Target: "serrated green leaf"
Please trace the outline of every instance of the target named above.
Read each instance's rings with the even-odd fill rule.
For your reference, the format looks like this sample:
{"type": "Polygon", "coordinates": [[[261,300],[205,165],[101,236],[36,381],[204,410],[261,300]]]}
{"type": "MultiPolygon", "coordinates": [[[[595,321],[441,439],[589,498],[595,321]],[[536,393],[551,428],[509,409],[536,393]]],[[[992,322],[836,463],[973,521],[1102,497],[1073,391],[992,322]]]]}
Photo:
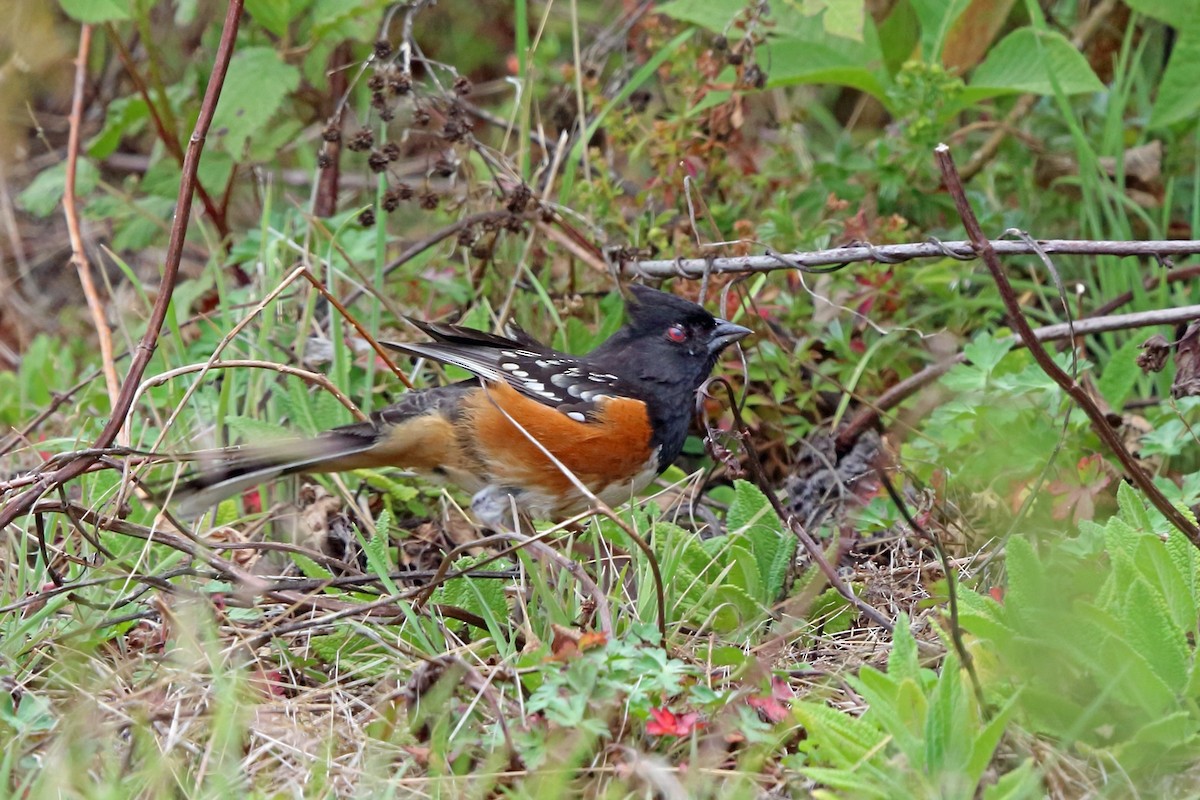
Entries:
{"type": "Polygon", "coordinates": [[[389,552],[390,537],[393,521],[391,512],[386,508],[380,512],[375,521],[375,531],[373,536],[367,537],[359,526],[355,526],[355,532],[366,557],[369,571],[378,576],[388,594],[397,594],[397,588],[388,574],[393,571],[389,552]]]}
{"type": "Polygon", "coordinates": [[[854,717],[819,703],[808,701],[799,701],[792,704],[793,713],[805,728],[808,734],[808,747],[818,752],[822,760],[844,769],[852,768],[882,744],[887,734],[864,719],[854,717]]]}
{"type": "MultiPolygon", "coordinates": [[[[1196,625],[1198,611],[1194,594],[1194,587],[1179,569],[1175,559],[1168,548],[1169,541],[1164,543],[1156,537],[1146,536],[1141,539],[1134,555],[1134,563],[1139,573],[1163,599],[1170,613],[1173,624],[1180,630],[1189,630],[1196,625]]],[[[1185,569],[1190,572],[1190,564],[1184,560],[1185,569]]]]}
{"type": "Polygon", "coordinates": [[[1131,528],[1145,532],[1151,532],[1155,530],[1143,499],[1130,483],[1123,482],[1118,487],[1117,496],[1119,511],[1119,518],[1125,522],[1131,528]]]}
{"type": "Polygon", "coordinates": [[[378,651],[378,646],[369,638],[356,633],[351,626],[337,626],[335,633],[315,635],[309,638],[308,646],[324,663],[341,665],[341,672],[357,674],[361,677],[378,678],[394,670],[392,662],[378,651]]]}
{"type": "MultiPolygon", "coordinates": [[[[500,621],[508,618],[508,602],[504,589],[505,584],[502,580],[487,578],[475,578],[464,576],[449,580],[436,590],[433,596],[434,602],[457,606],[488,620],[489,625],[498,625],[500,621]]],[[[474,569],[475,565],[489,558],[485,555],[463,557],[456,560],[452,566],[455,571],[464,571],[474,569]]],[[[496,570],[502,569],[501,565],[491,564],[483,569],[496,570]]]]}
{"type": "Polygon", "coordinates": [[[744,480],[734,480],[735,494],[726,516],[726,526],[729,533],[741,532],[753,525],[768,522],[777,526],[778,521],[767,497],[753,484],[744,480]]]}
{"type": "Polygon", "coordinates": [[[327,569],[301,553],[292,553],[291,557],[297,567],[305,577],[312,579],[324,579],[333,577],[332,573],[327,569]]]}
{"type": "Polygon", "coordinates": [[[990,375],[996,368],[1007,353],[1011,351],[1015,343],[1011,338],[998,339],[989,332],[983,332],[963,347],[963,353],[970,364],[990,375]]]}
{"type": "Polygon", "coordinates": [[[362,469],[356,470],[354,474],[362,477],[370,486],[385,491],[392,500],[401,504],[406,504],[418,497],[420,490],[410,482],[395,480],[383,473],[375,470],[362,469]]]}
{"type": "Polygon", "coordinates": [[[330,392],[322,390],[315,395],[311,407],[311,413],[315,427],[319,431],[324,431],[337,427],[350,421],[350,415],[348,409],[330,392]]]}
{"type": "Polygon", "coordinates": [[[320,431],[312,414],[311,399],[304,385],[298,380],[288,381],[286,390],[275,394],[277,401],[283,410],[292,428],[309,435],[315,435],[320,431]]]}
{"type": "MultiPolygon", "coordinates": [[[[1159,591],[1144,580],[1135,580],[1129,590],[1126,608],[1126,633],[1130,642],[1146,659],[1154,671],[1173,692],[1182,693],[1187,685],[1190,659],[1185,631],[1174,623],[1167,605],[1159,591]]],[[[1195,622],[1194,618],[1189,629],[1194,628],[1195,622]]]]}
{"type": "Polygon", "coordinates": [[[878,726],[892,737],[896,745],[914,767],[919,767],[924,761],[924,731],[927,709],[927,701],[921,690],[913,681],[882,673],[872,667],[864,667],[857,677],[849,677],[848,681],[869,704],[863,718],[878,726]]]}

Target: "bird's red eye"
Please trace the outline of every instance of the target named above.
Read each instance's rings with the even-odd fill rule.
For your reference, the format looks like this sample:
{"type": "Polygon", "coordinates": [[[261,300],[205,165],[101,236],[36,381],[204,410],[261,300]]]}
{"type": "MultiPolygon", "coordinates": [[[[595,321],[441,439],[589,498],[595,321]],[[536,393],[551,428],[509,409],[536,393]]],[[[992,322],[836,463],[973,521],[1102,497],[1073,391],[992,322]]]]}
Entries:
{"type": "Polygon", "coordinates": [[[680,325],[676,324],[667,329],[666,336],[670,342],[681,343],[687,340],[688,336],[687,331],[680,325]]]}

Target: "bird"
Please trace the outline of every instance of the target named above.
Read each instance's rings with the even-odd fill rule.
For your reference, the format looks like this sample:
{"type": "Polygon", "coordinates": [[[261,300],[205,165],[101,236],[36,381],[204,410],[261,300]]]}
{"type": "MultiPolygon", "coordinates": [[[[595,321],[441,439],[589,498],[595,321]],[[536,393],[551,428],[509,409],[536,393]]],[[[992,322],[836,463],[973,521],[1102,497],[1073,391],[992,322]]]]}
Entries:
{"type": "Polygon", "coordinates": [[[512,528],[517,513],[536,519],[557,520],[588,510],[594,497],[614,508],[629,500],[674,462],[682,450],[695,409],[695,396],[725,349],[752,333],[750,329],[716,317],[699,305],[674,295],[634,283],[626,300],[626,322],[609,338],[586,355],[570,355],[545,346],[514,324],[501,335],[450,324],[409,319],[430,341],[409,343],[381,342],[387,348],[464,369],[473,376],[466,380],[404,394],[396,403],[372,412],[368,420],[331,429],[311,439],[220,451],[215,465],[186,480],[174,494],[182,515],[193,519],[223,500],[279,476],[300,473],[326,473],[391,466],[454,484],[472,495],[471,513],[483,526],[512,528]]]}

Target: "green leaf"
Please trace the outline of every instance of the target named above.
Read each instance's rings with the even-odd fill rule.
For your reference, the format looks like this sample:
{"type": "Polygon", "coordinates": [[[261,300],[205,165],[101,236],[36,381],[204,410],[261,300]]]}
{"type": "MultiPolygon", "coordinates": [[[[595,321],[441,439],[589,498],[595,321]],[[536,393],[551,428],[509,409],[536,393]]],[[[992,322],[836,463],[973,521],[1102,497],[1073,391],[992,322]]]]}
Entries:
{"type": "Polygon", "coordinates": [[[85,146],[90,157],[97,159],[105,159],[114,152],[124,137],[140,133],[149,117],[148,107],[143,97],[139,95],[132,95],[127,97],[119,98],[108,105],[105,115],[103,128],[85,146]]]}
{"type": "MultiPolygon", "coordinates": [[[[483,618],[493,625],[509,618],[508,601],[505,592],[505,581],[491,578],[475,578],[464,576],[449,580],[435,591],[433,597],[433,601],[460,607],[483,618]]],[[[475,565],[489,557],[485,555],[463,557],[456,560],[453,565],[454,571],[464,571],[474,569],[475,565]]],[[[501,570],[502,566],[494,563],[484,568],[490,571],[501,570]]]]}
{"type": "Polygon", "coordinates": [[[1176,40],[1168,63],[1158,87],[1158,92],[1149,122],[1150,128],[1159,128],[1194,119],[1200,108],[1200,26],[1193,15],[1189,25],[1182,29],[1176,40]]]}
{"type": "Polygon", "coordinates": [[[1023,93],[1054,95],[1056,83],[1058,89],[1068,95],[1103,91],[1104,87],[1087,62],[1086,58],[1061,34],[1049,31],[1040,31],[1027,27],[1012,32],[992,48],[984,61],[974,72],[960,102],[965,107],[987,97],[1009,94],[1023,93]]]}
{"type": "Polygon", "coordinates": [[[1195,586],[1190,561],[1182,561],[1183,569],[1168,547],[1169,542],[1165,543],[1153,536],[1145,536],[1140,541],[1134,555],[1134,562],[1140,575],[1153,587],[1167,605],[1174,625],[1180,630],[1189,630],[1196,624],[1198,612],[1195,595],[1195,586]]]}
{"type": "Polygon", "coordinates": [[[972,713],[971,700],[962,679],[962,670],[957,659],[951,654],[943,663],[940,677],[930,698],[925,727],[925,758],[923,768],[935,774],[945,771],[955,773],[964,771],[970,759],[971,743],[974,737],[977,720],[972,713]]]}
{"type": "Polygon", "coordinates": [[[882,673],[869,666],[863,668],[858,676],[846,678],[856,690],[867,701],[868,709],[864,715],[865,719],[878,725],[889,734],[911,765],[918,766],[924,762],[924,729],[928,706],[926,698],[919,687],[913,681],[882,673]]]}
{"type": "Polygon", "coordinates": [[[819,703],[808,701],[799,701],[792,704],[794,714],[805,727],[809,738],[806,746],[819,752],[822,759],[844,769],[853,767],[883,744],[888,735],[864,718],[857,718],[819,703]]]}
{"type": "Polygon", "coordinates": [[[293,428],[313,436],[320,430],[312,413],[312,400],[305,387],[298,379],[288,382],[287,391],[277,394],[277,400],[283,409],[290,424],[293,428]]]}
{"type": "Polygon", "coordinates": [[[1141,372],[1136,362],[1140,349],[1140,343],[1132,339],[1110,356],[1101,376],[1097,381],[1097,389],[1112,408],[1119,411],[1132,390],[1141,372]]]}
{"type": "Polygon", "coordinates": [[[317,430],[322,431],[330,429],[346,423],[350,420],[350,414],[347,408],[331,393],[323,389],[314,396],[311,408],[312,417],[317,430]]]}
{"type": "Polygon", "coordinates": [[[940,62],[946,37],[956,21],[970,5],[970,0],[909,0],[920,23],[921,33],[921,54],[925,62],[940,62]]]}
{"type": "Polygon", "coordinates": [[[287,434],[277,425],[255,418],[238,415],[231,415],[226,417],[226,423],[233,433],[237,434],[237,438],[245,442],[252,442],[257,445],[268,443],[273,440],[279,440],[287,434]]]}
{"type": "Polygon", "coordinates": [[[784,38],[770,41],[761,47],[760,60],[769,66],[767,87],[774,88],[799,85],[828,83],[858,89],[885,103],[887,99],[886,88],[890,80],[883,70],[883,57],[871,38],[862,42],[825,36],[819,39],[805,38],[784,38]]]}
{"type": "Polygon", "coordinates": [[[887,666],[889,675],[898,680],[908,679],[921,686],[921,668],[919,662],[916,640],[911,632],[908,614],[901,613],[896,619],[893,636],[892,650],[889,656],[887,666]]]}
{"type": "Polygon", "coordinates": [[[727,528],[730,536],[744,538],[754,556],[761,587],[759,598],[765,605],[774,602],[782,591],[788,572],[791,567],[797,543],[795,536],[784,530],[767,497],[754,485],[746,481],[739,480],[734,483],[735,494],[726,517],[727,528]]]}
{"type": "Polygon", "coordinates": [[[1126,4],[1133,10],[1164,22],[1176,28],[1187,28],[1194,24],[1200,15],[1200,0],[1126,0],[1126,4]]]}
{"type": "Polygon", "coordinates": [[[767,497],[753,484],[744,480],[734,480],[735,495],[726,516],[726,528],[731,533],[742,532],[752,525],[768,521],[778,528],[778,521],[767,497]]]}
{"type": "Polygon", "coordinates": [[[1189,650],[1184,630],[1175,624],[1167,606],[1160,593],[1144,580],[1136,580],[1130,588],[1126,608],[1126,633],[1132,646],[1141,652],[1155,672],[1173,692],[1182,693],[1187,686],[1189,669],[1189,650]]]}
{"type": "MultiPolygon", "coordinates": [[[[1014,695],[999,711],[994,714],[981,731],[974,732],[974,737],[971,743],[969,759],[965,767],[965,771],[971,788],[977,787],[987,769],[991,763],[996,750],[1017,707],[1018,696],[1014,695]]],[[[972,709],[975,703],[972,698],[972,709]]]]}
{"type": "Polygon", "coordinates": [[[245,11],[261,26],[279,38],[286,38],[289,24],[296,15],[296,4],[285,0],[245,0],[245,11]]]}
{"type": "Polygon", "coordinates": [[[1141,496],[1131,484],[1123,481],[1118,487],[1117,496],[1119,512],[1119,518],[1127,523],[1129,528],[1149,533],[1156,532],[1145,503],[1141,496]]]}
{"type": "MultiPolygon", "coordinates": [[[[45,217],[58,210],[64,194],[66,162],[60,162],[40,172],[37,176],[17,197],[17,204],[36,217],[45,217]]],[[[99,173],[92,160],[81,158],[77,160],[75,193],[77,197],[84,197],[95,189],[99,180],[99,173]]]]}
{"type": "Polygon", "coordinates": [[[89,24],[99,24],[130,19],[132,4],[123,0],[59,0],[62,9],[68,16],[82,23],[89,24]]]}
{"type": "Polygon", "coordinates": [[[964,355],[970,364],[990,375],[995,369],[1006,354],[1013,348],[1015,342],[1012,338],[998,339],[989,332],[983,332],[975,337],[973,341],[963,347],[964,355]]]}
{"type": "Polygon", "coordinates": [[[274,49],[266,47],[250,47],[235,53],[231,61],[229,70],[213,120],[210,140],[236,158],[245,150],[249,139],[268,125],[290,92],[298,87],[300,79],[299,70],[283,61],[274,49]]]}
{"type": "Polygon", "coordinates": [[[355,526],[355,531],[367,560],[368,569],[379,577],[382,584],[389,594],[397,594],[397,588],[388,574],[393,571],[389,554],[390,535],[393,524],[392,513],[385,508],[376,518],[374,535],[368,538],[359,526],[355,526]]]}
{"type": "Polygon", "coordinates": [[[716,33],[723,33],[727,31],[735,35],[738,31],[730,25],[746,8],[745,0],[672,0],[657,7],[655,11],[680,21],[699,26],[716,33]]]}
{"type": "Polygon", "coordinates": [[[995,784],[985,787],[983,794],[983,800],[1029,800],[1044,797],[1044,792],[1041,773],[1036,769],[1033,759],[1026,759],[1015,769],[1000,776],[995,784]]]}

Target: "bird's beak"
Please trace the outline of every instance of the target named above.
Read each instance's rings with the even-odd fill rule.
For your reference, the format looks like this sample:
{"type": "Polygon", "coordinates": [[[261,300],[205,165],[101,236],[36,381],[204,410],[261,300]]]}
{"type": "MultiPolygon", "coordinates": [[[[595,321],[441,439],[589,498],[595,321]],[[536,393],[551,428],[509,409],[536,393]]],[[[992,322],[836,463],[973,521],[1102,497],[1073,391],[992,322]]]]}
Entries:
{"type": "Polygon", "coordinates": [[[715,354],[732,344],[739,341],[752,333],[751,329],[720,319],[716,319],[717,325],[709,336],[708,349],[710,353],[715,354]]]}

